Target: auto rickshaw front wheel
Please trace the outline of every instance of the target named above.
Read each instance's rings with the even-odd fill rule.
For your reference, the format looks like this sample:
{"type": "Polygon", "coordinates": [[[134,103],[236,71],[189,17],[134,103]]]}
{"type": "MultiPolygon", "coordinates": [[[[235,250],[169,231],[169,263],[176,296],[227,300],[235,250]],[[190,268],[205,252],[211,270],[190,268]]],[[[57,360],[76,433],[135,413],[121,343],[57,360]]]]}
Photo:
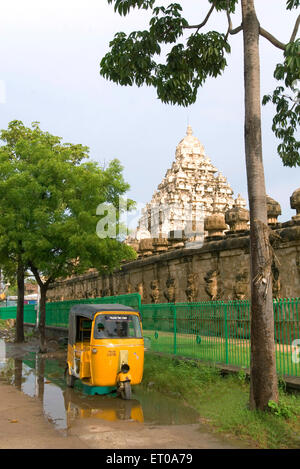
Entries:
{"type": "Polygon", "coordinates": [[[121,396],[121,398],[125,400],[129,400],[132,398],[132,394],[131,385],[129,381],[124,381],[126,382],[121,383],[119,390],[119,392],[121,396]]]}
{"type": "Polygon", "coordinates": [[[75,383],[75,378],[74,376],[70,374],[69,369],[68,365],[65,371],[66,381],[67,386],[71,388],[73,388],[75,383]]]}

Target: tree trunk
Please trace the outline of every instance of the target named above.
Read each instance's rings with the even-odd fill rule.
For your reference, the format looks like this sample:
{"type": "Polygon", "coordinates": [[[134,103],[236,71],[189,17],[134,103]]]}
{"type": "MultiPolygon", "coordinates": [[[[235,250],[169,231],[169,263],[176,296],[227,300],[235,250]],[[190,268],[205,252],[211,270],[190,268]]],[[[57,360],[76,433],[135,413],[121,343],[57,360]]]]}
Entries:
{"type": "Polygon", "coordinates": [[[46,321],[46,304],[47,286],[41,283],[40,286],[40,319],[39,326],[40,348],[40,353],[46,353],[47,349],[46,348],[45,325],[46,321]]]}
{"type": "Polygon", "coordinates": [[[46,353],[47,350],[46,345],[45,327],[46,325],[46,300],[48,288],[50,282],[49,278],[44,284],[38,270],[30,261],[29,266],[40,288],[40,304],[39,302],[40,309],[39,314],[40,312],[38,331],[39,329],[40,346],[40,350],[39,348],[40,353],[46,353]]]}
{"type": "Polygon", "coordinates": [[[23,263],[19,259],[17,269],[17,304],[16,327],[16,333],[15,342],[24,342],[24,298],[25,294],[24,281],[25,276],[23,263]]]}
{"type": "Polygon", "coordinates": [[[278,392],[275,356],[274,323],[271,272],[272,252],[269,240],[267,221],[266,195],[262,154],[261,121],[260,72],[259,49],[259,24],[256,14],[253,0],[241,0],[244,44],[244,71],[245,93],[245,145],[248,193],[250,213],[250,231],[251,309],[251,351],[250,374],[250,408],[266,410],[269,400],[278,401],[278,392]]]}

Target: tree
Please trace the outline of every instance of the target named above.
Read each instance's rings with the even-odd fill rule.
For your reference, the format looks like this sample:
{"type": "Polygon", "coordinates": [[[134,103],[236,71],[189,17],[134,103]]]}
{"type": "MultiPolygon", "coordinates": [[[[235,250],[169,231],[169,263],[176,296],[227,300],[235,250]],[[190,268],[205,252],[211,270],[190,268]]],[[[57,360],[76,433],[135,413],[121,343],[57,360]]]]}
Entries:
{"type": "MultiPolygon", "coordinates": [[[[40,351],[45,352],[46,295],[50,284],[57,279],[81,273],[93,267],[102,272],[109,272],[118,266],[123,259],[132,259],[135,255],[133,250],[116,239],[105,238],[101,239],[97,236],[96,227],[99,218],[95,212],[100,203],[110,203],[118,207],[120,197],[130,188],[122,177],[122,168],[118,160],[113,160],[104,171],[96,162],[88,162],[88,148],[80,145],[62,144],[61,139],[41,130],[36,122],[32,129],[27,128],[19,121],[14,121],[9,124],[7,131],[2,131],[1,138],[7,143],[0,150],[0,194],[1,198],[0,209],[1,216],[10,222],[0,227],[0,246],[8,242],[7,256],[21,256],[21,264],[23,268],[29,268],[34,275],[40,288],[40,351]]],[[[129,208],[134,204],[129,200],[129,208]]]]}
{"type": "Polygon", "coordinates": [[[1,220],[0,229],[0,261],[7,278],[16,278],[18,300],[17,301],[16,330],[16,342],[24,342],[24,336],[23,320],[24,314],[24,283],[26,267],[24,259],[24,248],[23,243],[25,236],[23,223],[20,216],[21,210],[25,208],[23,204],[26,200],[26,195],[24,189],[24,178],[16,170],[17,157],[13,150],[13,146],[8,142],[6,148],[0,147],[0,216],[1,220]]]}
{"type": "MultiPolygon", "coordinates": [[[[178,3],[171,3],[168,7],[156,6],[156,0],[108,0],[119,14],[126,15],[135,8],[150,10],[152,14],[148,30],[135,31],[127,35],[122,32],[117,33],[110,43],[110,50],[102,59],[100,65],[100,74],[113,82],[123,85],[146,85],[155,87],[159,98],[162,102],[187,106],[196,101],[198,88],[204,84],[207,78],[220,76],[227,64],[226,54],[230,52],[229,36],[242,32],[244,40],[245,135],[245,149],[250,216],[251,302],[251,379],[250,404],[251,408],[267,409],[269,400],[278,401],[278,395],[275,354],[271,275],[272,253],[268,235],[266,197],[263,162],[262,157],[259,38],[262,36],[275,46],[283,50],[285,58],[284,64],[278,65],[275,74],[277,79],[285,79],[285,87],[290,89],[295,79],[299,77],[299,58],[300,42],[296,38],[299,25],[299,16],[293,29],[289,44],[283,44],[261,26],[257,17],[253,0],[208,0],[208,13],[202,21],[192,25],[182,16],[182,6],[178,3]],[[228,27],[223,34],[213,30],[203,34],[201,29],[206,25],[215,11],[226,15],[228,27]],[[241,7],[242,21],[235,29],[232,25],[232,15],[236,13],[238,3],[241,7]],[[161,46],[173,45],[167,54],[163,56],[161,46]],[[179,41],[188,30],[192,31],[185,41],[179,41]],[[162,55],[165,61],[158,61],[162,55]]],[[[263,102],[273,101],[277,106],[273,126],[276,136],[284,140],[277,148],[284,163],[290,165],[300,165],[299,144],[294,136],[299,122],[299,106],[288,108],[284,94],[284,87],[279,87],[272,96],[265,97],[263,102]]],[[[287,0],[286,9],[299,8],[300,0],[287,0]]]]}

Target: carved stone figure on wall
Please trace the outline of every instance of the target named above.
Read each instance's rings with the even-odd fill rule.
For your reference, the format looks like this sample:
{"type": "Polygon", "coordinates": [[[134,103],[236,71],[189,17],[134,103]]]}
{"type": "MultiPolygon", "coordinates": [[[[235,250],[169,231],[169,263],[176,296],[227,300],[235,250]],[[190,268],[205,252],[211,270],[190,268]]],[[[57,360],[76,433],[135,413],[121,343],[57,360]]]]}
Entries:
{"type": "Polygon", "coordinates": [[[71,283],[71,284],[67,286],[67,295],[71,300],[74,297],[75,293],[74,284],[71,283]]]}
{"type": "Polygon", "coordinates": [[[143,301],[144,297],[144,287],[143,282],[139,282],[136,287],[137,291],[137,293],[139,293],[141,297],[141,301],[143,301]]]}
{"type": "Polygon", "coordinates": [[[108,288],[103,288],[101,292],[101,297],[103,297],[110,296],[110,292],[108,288]]]}
{"type": "Polygon", "coordinates": [[[150,289],[151,289],[150,296],[153,304],[154,303],[158,303],[159,301],[160,296],[159,285],[158,280],[153,280],[152,282],[151,280],[150,289]]]}
{"type": "Polygon", "coordinates": [[[279,270],[277,266],[275,261],[273,261],[271,269],[272,273],[272,286],[273,298],[280,298],[281,284],[280,279],[280,275],[279,270]]]}
{"type": "Polygon", "coordinates": [[[175,302],[176,290],[175,283],[175,279],[170,277],[169,277],[166,282],[167,289],[164,293],[165,298],[169,301],[167,302],[173,303],[175,302]]]}
{"type": "Polygon", "coordinates": [[[84,292],[83,287],[80,283],[77,293],[77,299],[83,299],[84,295],[84,292]]]}
{"type": "Polygon", "coordinates": [[[299,276],[300,276],[300,253],[298,252],[297,251],[296,258],[296,265],[299,276]]]}
{"type": "Polygon", "coordinates": [[[211,270],[205,275],[204,279],[206,283],[205,289],[206,293],[210,296],[211,300],[213,301],[217,300],[218,294],[218,274],[217,270],[211,270]]]}
{"type": "Polygon", "coordinates": [[[247,271],[242,271],[237,274],[235,279],[234,290],[234,298],[240,300],[244,300],[247,296],[249,286],[248,273],[247,271]]]}
{"type": "Polygon", "coordinates": [[[192,273],[188,275],[187,280],[187,287],[185,291],[187,298],[189,302],[194,302],[196,299],[198,292],[196,285],[197,274],[192,273]]]}

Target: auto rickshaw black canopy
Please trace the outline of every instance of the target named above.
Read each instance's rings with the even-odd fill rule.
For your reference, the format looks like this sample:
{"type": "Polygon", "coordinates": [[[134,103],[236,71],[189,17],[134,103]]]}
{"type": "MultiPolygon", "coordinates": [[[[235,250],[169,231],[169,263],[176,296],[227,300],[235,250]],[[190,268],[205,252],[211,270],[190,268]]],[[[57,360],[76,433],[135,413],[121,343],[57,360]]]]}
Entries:
{"type": "Polygon", "coordinates": [[[92,321],[97,313],[102,312],[118,312],[116,311],[125,312],[140,312],[130,307],[120,304],[83,304],[75,304],[70,310],[69,318],[68,341],[71,345],[75,344],[76,340],[76,334],[77,318],[82,317],[86,318],[92,321]]]}

